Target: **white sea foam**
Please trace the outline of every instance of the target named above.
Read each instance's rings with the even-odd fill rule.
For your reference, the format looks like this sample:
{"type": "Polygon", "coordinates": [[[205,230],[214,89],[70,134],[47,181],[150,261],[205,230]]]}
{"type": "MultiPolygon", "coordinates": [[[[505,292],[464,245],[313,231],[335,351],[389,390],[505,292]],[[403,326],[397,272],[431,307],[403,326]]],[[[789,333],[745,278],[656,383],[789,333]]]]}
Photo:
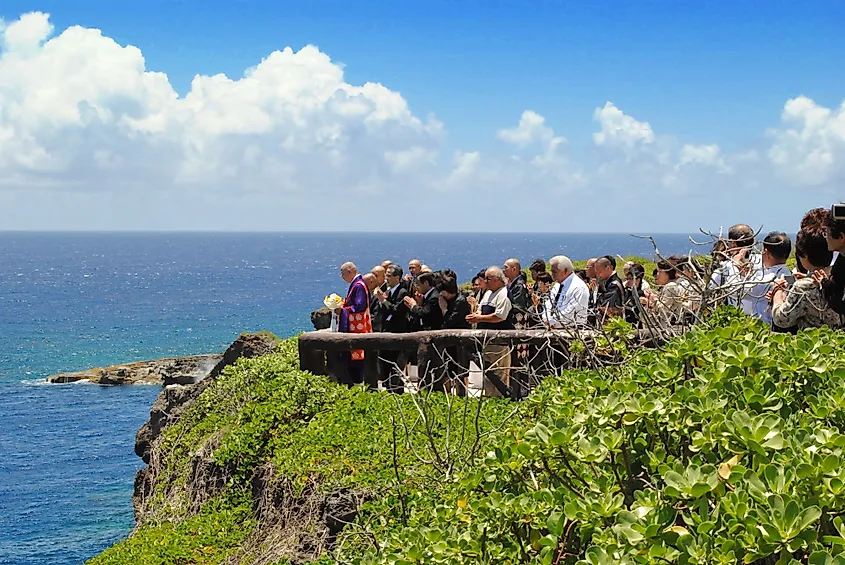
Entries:
{"type": "Polygon", "coordinates": [[[41,378],[43,379],[25,379],[20,381],[20,384],[27,386],[43,386],[50,385],[54,384],[47,381],[48,380],[41,378]]]}
{"type": "Polygon", "coordinates": [[[69,383],[56,383],[48,381],[43,378],[38,379],[26,379],[19,381],[21,385],[28,386],[56,386],[76,384],[96,384],[87,379],[76,381],[69,383]]]}

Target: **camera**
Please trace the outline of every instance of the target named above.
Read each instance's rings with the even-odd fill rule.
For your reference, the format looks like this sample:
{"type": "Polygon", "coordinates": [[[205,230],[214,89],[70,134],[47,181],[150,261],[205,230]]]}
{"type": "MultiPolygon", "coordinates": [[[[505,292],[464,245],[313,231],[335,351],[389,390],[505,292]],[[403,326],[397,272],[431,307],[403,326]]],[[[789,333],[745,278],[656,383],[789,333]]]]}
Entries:
{"type": "Polygon", "coordinates": [[[831,216],[833,220],[840,221],[845,221],[845,204],[834,204],[831,208],[831,216]]]}

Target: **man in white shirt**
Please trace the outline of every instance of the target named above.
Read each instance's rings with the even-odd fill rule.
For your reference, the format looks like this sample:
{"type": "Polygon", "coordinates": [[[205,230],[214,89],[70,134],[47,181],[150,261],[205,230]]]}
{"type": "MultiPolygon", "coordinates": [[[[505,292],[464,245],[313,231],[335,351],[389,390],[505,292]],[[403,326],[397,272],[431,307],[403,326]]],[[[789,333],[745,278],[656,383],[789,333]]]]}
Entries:
{"type": "Polygon", "coordinates": [[[573,328],[587,325],[587,321],[590,298],[590,289],[579,277],[574,274],[574,266],[568,257],[561,255],[550,258],[551,272],[552,278],[556,281],[551,290],[549,299],[545,303],[542,314],[544,322],[551,328],[573,328]]]}
{"type": "Polygon", "coordinates": [[[773,281],[783,276],[791,275],[791,271],[785,264],[792,250],[791,240],[785,233],[774,231],[768,234],[763,242],[763,251],[761,256],[762,266],[762,271],[758,277],[759,283],[749,291],[747,299],[753,304],[753,311],[751,315],[760,319],[768,324],[772,324],[772,313],[771,306],[766,295],[773,287],[773,281]]]}
{"type": "Polygon", "coordinates": [[[724,295],[728,303],[740,306],[747,315],[753,315],[756,301],[749,296],[749,292],[755,285],[755,280],[762,277],[762,259],[760,254],[754,251],[754,232],[747,224],[738,224],[731,227],[728,232],[727,248],[724,252],[728,257],[713,274],[709,286],[710,290],[725,286],[724,295]]]}
{"type": "MultiPolygon", "coordinates": [[[[492,265],[485,271],[485,278],[487,285],[487,289],[479,305],[479,311],[467,316],[467,321],[477,325],[477,329],[498,330],[508,330],[514,328],[509,316],[512,306],[508,297],[507,286],[508,280],[501,268],[492,265]]],[[[495,383],[491,382],[486,373],[492,373],[499,380],[499,385],[506,389],[510,388],[511,351],[510,347],[501,345],[485,344],[482,353],[482,368],[485,373],[483,388],[486,396],[501,396],[503,393],[495,383]]]]}

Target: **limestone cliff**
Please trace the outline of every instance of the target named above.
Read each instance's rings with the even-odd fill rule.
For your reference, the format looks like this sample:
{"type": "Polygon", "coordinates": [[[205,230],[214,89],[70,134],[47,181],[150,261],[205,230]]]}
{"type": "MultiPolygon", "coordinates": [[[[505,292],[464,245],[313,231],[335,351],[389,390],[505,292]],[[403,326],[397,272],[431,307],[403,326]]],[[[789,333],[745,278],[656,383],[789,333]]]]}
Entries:
{"type": "MultiPolygon", "coordinates": [[[[222,355],[218,355],[218,360],[205,377],[193,384],[169,384],[165,386],[154,403],[150,413],[150,419],[141,427],[136,436],[135,453],[149,466],[156,442],[166,428],[176,422],[191,404],[225,368],[235,363],[238,359],[257,357],[271,353],[279,339],[271,333],[263,333],[242,334],[232,343],[222,355]]],[[[139,471],[136,477],[133,501],[137,517],[143,514],[144,502],[146,497],[152,490],[155,474],[147,467],[139,471]]],[[[198,456],[200,460],[195,463],[198,469],[202,468],[202,457],[198,456]]],[[[214,482],[209,474],[207,478],[210,489],[214,482]]]]}

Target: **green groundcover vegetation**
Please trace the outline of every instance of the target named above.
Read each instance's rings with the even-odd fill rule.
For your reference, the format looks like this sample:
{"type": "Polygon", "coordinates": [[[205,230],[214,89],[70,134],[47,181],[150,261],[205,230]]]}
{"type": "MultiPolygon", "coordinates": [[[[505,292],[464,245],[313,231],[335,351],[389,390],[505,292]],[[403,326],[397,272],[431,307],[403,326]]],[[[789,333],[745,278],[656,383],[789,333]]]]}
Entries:
{"type": "Polygon", "coordinates": [[[240,562],[245,541],[261,524],[253,517],[250,478],[259,466],[268,465],[296,485],[317,485],[326,492],[345,487],[367,489],[371,496],[356,520],[339,534],[334,551],[319,558],[319,563],[402,564],[442,563],[645,564],[781,564],[845,565],[845,334],[824,329],[804,332],[797,336],[774,334],[757,322],[724,310],[715,312],[711,328],[697,328],[658,350],[643,350],[624,365],[597,370],[568,371],[547,380],[529,400],[516,404],[501,400],[459,401],[450,408],[444,395],[422,397],[427,422],[419,423],[412,399],[345,389],[296,369],[295,341],[284,342],[279,354],[238,363],[209,388],[181,422],[167,431],[164,476],[151,503],[157,514],[130,537],[89,562],[93,564],[240,562]],[[209,437],[215,437],[214,460],[234,470],[228,486],[196,511],[186,511],[174,488],[189,477],[187,458],[209,437]]]}

